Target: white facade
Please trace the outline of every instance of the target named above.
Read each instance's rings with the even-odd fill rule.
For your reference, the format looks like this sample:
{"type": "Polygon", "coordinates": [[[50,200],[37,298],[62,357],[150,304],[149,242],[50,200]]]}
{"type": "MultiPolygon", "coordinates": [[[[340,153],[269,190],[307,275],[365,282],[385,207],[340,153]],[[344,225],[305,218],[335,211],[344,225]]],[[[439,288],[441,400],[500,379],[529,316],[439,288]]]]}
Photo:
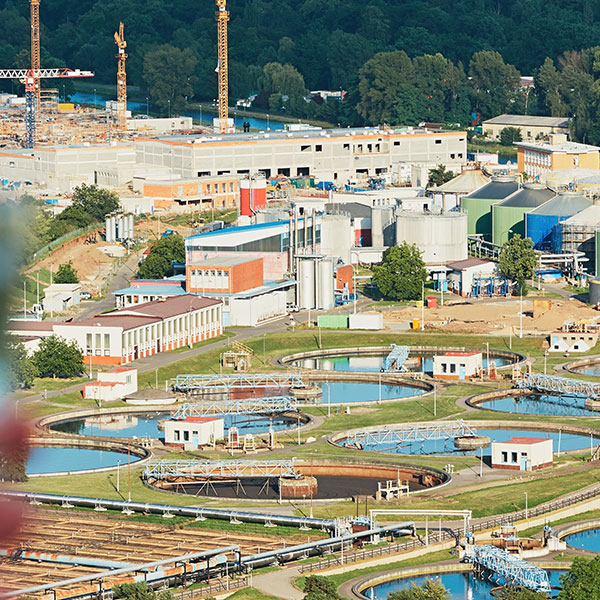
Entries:
{"type": "Polygon", "coordinates": [[[170,446],[181,446],[187,449],[197,449],[198,447],[211,445],[224,438],[224,420],[221,418],[203,417],[189,417],[184,420],[168,420],[164,422],[165,445],[170,446]]]}
{"type": "Polygon", "coordinates": [[[368,330],[378,330],[383,329],[383,313],[358,313],[349,315],[349,329],[361,330],[359,329],[368,330]]]}
{"type": "Polygon", "coordinates": [[[447,265],[451,270],[447,275],[449,291],[452,291],[466,298],[471,293],[473,282],[476,277],[483,277],[492,276],[498,273],[498,268],[496,263],[482,259],[474,258],[468,259],[447,265]]]}
{"type": "Polygon", "coordinates": [[[136,140],[138,164],[166,167],[181,177],[193,177],[224,174],[244,174],[261,171],[268,176],[282,174],[289,176],[311,174],[323,180],[341,182],[364,176],[381,176],[391,172],[398,162],[444,164],[457,171],[466,160],[466,132],[433,132],[409,128],[396,130],[371,128],[349,129],[204,136],[182,140],[136,140]]]}
{"type": "Polygon", "coordinates": [[[193,126],[193,121],[192,117],[180,116],[167,118],[139,118],[127,119],[127,130],[142,133],[165,134],[180,130],[191,130],[193,126]]]}
{"type": "Polygon", "coordinates": [[[127,395],[138,391],[137,376],[137,369],[131,368],[118,368],[107,372],[98,372],[97,381],[83,385],[83,397],[107,402],[121,399],[127,395]]]}
{"type": "MultiPolygon", "coordinates": [[[[232,296],[228,299],[229,307],[229,324],[233,326],[255,326],[260,323],[287,314],[287,292],[283,290],[278,290],[267,293],[249,297],[237,296],[232,296]]],[[[227,304],[227,298],[224,298],[225,303],[227,304]]]]}
{"type": "Polygon", "coordinates": [[[483,366],[483,359],[481,353],[456,352],[451,352],[441,355],[435,355],[433,359],[433,378],[456,380],[466,380],[474,377],[481,373],[483,366]]]}
{"type": "Polygon", "coordinates": [[[74,284],[53,284],[47,287],[44,292],[45,296],[43,300],[43,307],[45,312],[55,311],[60,312],[65,310],[80,303],[80,297],[81,285],[78,283],[74,284]]]}
{"type": "Polygon", "coordinates": [[[513,438],[506,442],[492,442],[491,446],[492,460],[492,468],[500,468],[524,471],[530,471],[550,466],[553,464],[553,439],[523,438],[513,438]]]}

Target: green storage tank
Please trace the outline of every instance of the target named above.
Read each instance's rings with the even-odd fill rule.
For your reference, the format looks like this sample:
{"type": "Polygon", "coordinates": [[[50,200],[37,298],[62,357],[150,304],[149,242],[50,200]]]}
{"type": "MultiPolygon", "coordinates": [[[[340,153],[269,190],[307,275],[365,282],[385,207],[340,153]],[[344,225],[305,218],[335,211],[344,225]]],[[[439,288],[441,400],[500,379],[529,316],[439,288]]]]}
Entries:
{"type": "Polygon", "coordinates": [[[525,184],[521,189],[514,193],[503,201],[496,204],[492,207],[493,243],[501,245],[516,233],[525,237],[525,215],[543,204],[556,195],[554,191],[548,189],[544,184],[525,184]]]}
{"type": "Polygon", "coordinates": [[[514,177],[502,176],[504,177],[495,177],[488,183],[466,196],[462,197],[461,204],[462,211],[467,213],[467,221],[468,235],[480,235],[487,241],[492,241],[492,207],[508,197],[519,189],[518,180],[514,177]]]}
{"type": "Polygon", "coordinates": [[[349,315],[345,314],[327,314],[325,315],[319,315],[317,321],[318,327],[332,329],[347,329],[349,326],[349,315]]]}

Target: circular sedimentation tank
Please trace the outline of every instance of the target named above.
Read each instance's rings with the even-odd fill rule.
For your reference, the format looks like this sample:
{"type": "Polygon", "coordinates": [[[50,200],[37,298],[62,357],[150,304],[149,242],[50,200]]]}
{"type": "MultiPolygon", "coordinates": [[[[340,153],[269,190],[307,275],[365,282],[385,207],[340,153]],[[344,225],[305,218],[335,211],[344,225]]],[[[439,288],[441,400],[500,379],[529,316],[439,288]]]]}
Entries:
{"type": "Polygon", "coordinates": [[[600,399],[592,398],[587,398],[585,401],[585,408],[592,411],[596,412],[600,412],[600,399]]]}
{"type": "Polygon", "coordinates": [[[391,466],[374,463],[312,463],[296,464],[295,469],[301,475],[300,479],[286,478],[281,480],[281,486],[276,478],[269,480],[265,478],[226,479],[212,478],[208,480],[186,480],[182,478],[158,481],[150,480],[145,483],[151,486],[165,491],[206,497],[248,500],[272,500],[280,498],[309,500],[313,491],[312,501],[351,499],[357,496],[375,497],[380,482],[399,480],[408,485],[410,492],[417,492],[442,485],[450,481],[451,477],[446,473],[433,468],[399,464],[391,466]]]}
{"type": "Polygon", "coordinates": [[[321,396],[322,396],[323,392],[322,388],[318,386],[309,386],[302,388],[291,388],[290,391],[291,395],[301,400],[313,400],[321,396]]]}
{"type": "Polygon", "coordinates": [[[489,446],[491,442],[490,437],[479,435],[474,436],[463,436],[454,438],[454,444],[457,449],[462,450],[470,451],[471,450],[476,450],[487,447],[489,446]]]}

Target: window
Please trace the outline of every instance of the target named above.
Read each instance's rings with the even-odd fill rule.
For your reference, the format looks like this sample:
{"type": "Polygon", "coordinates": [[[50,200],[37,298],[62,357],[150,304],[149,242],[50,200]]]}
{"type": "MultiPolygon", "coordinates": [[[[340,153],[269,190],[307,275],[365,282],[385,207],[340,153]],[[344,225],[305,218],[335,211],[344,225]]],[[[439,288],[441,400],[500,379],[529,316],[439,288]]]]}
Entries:
{"type": "Polygon", "coordinates": [[[442,140],[440,139],[436,139],[435,142],[435,144],[441,144],[442,142],[442,140]]]}
{"type": "Polygon", "coordinates": [[[450,363],[450,373],[456,373],[456,364],[452,363],[451,365],[450,363]]]}
{"type": "Polygon", "coordinates": [[[93,334],[90,333],[86,334],[86,352],[88,355],[92,354],[92,335],[93,334]]]}
{"type": "Polygon", "coordinates": [[[322,152],[322,144],[321,146],[320,144],[315,146],[315,151],[318,152],[322,152]]]}
{"type": "Polygon", "coordinates": [[[174,439],[175,441],[179,441],[180,439],[180,431],[178,430],[174,430],[174,439]]]}
{"type": "Polygon", "coordinates": [[[311,147],[310,145],[301,145],[300,151],[303,152],[310,151],[311,147]]]}
{"type": "Polygon", "coordinates": [[[400,146],[400,141],[394,141],[394,146],[400,146]]]}
{"type": "Polygon", "coordinates": [[[350,144],[348,143],[344,143],[343,145],[343,149],[346,150],[350,150],[350,144]]]}
{"type": "Polygon", "coordinates": [[[447,364],[445,363],[441,363],[442,373],[447,373],[447,364]]]}
{"type": "Polygon", "coordinates": [[[451,159],[454,159],[455,157],[455,153],[451,153],[450,156],[451,159]]]}
{"type": "Polygon", "coordinates": [[[185,431],[184,429],[183,434],[183,440],[185,441],[189,441],[189,431],[185,431]]]}
{"type": "Polygon", "coordinates": [[[104,346],[105,350],[111,349],[110,348],[110,334],[106,333],[104,335],[104,346]]]}
{"type": "Polygon", "coordinates": [[[212,190],[212,186],[209,182],[207,185],[207,193],[211,193],[212,190]]]}
{"type": "Polygon", "coordinates": [[[101,347],[101,334],[95,334],[95,344],[96,350],[99,350],[101,347]]]}
{"type": "Polygon", "coordinates": [[[234,192],[234,182],[230,182],[229,185],[229,190],[230,192],[234,192]]]}
{"type": "Polygon", "coordinates": [[[504,451],[500,453],[502,457],[501,460],[502,463],[507,463],[508,461],[508,453],[504,451]]]}
{"type": "Polygon", "coordinates": [[[511,452],[511,462],[513,463],[517,463],[517,452],[511,452]]]}

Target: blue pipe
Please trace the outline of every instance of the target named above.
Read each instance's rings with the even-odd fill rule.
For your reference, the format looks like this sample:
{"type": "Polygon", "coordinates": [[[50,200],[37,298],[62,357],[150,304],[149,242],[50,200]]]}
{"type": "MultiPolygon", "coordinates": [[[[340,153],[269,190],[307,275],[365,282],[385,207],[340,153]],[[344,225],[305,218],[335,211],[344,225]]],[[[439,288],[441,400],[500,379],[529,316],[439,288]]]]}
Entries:
{"type": "Polygon", "coordinates": [[[13,556],[19,559],[62,564],[67,564],[77,566],[84,566],[105,569],[110,569],[133,568],[137,566],[136,564],[79,556],[73,556],[50,553],[28,551],[21,549],[13,553],[5,549],[0,549],[0,557],[6,557],[13,556]]]}

